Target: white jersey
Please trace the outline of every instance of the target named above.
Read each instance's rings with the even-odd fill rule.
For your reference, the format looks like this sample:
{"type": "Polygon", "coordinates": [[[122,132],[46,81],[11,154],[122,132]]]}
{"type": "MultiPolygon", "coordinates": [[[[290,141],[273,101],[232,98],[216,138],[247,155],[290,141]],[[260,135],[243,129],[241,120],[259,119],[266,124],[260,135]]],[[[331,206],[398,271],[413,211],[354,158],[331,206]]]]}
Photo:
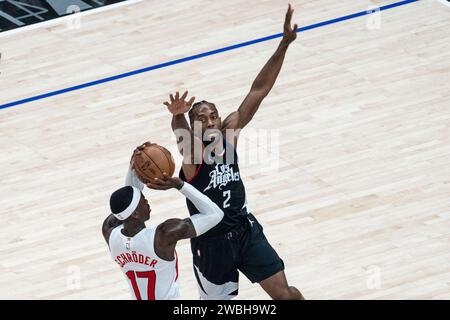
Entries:
{"type": "Polygon", "coordinates": [[[133,237],[128,237],[122,234],[123,224],[112,230],[109,240],[109,246],[112,257],[121,268],[129,284],[131,292],[133,298],[139,300],[157,300],[176,299],[180,297],[178,282],[178,261],[176,253],[174,261],[167,261],[160,258],[156,255],[154,248],[154,241],[156,226],[152,226],[145,228],[133,237]]]}

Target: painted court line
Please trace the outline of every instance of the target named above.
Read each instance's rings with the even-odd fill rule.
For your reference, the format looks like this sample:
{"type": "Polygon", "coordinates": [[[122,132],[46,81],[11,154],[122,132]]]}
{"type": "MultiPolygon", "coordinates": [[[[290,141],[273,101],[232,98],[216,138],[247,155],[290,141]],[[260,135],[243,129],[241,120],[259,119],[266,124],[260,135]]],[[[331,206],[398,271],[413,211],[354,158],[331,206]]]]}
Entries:
{"type": "MultiPolygon", "coordinates": [[[[283,33],[279,33],[273,35],[245,42],[210,51],[203,53],[159,64],[117,75],[82,84],[59,90],[31,97],[0,105],[0,109],[3,109],[39,100],[77,90],[128,77],[177,64],[189,61],[232,50],[262,42],[282,37],[283,33]]],[[[367,10],[318,23],[303,27],[298,28],[296,32],[303,32],[325,26],[352,19],[363,16],[372,14],[378,11],[378,10],[367,10]]],[[[419,1],[421,0],[407,0],[380,7],[379,11],[383,11],[419,1]]]]}

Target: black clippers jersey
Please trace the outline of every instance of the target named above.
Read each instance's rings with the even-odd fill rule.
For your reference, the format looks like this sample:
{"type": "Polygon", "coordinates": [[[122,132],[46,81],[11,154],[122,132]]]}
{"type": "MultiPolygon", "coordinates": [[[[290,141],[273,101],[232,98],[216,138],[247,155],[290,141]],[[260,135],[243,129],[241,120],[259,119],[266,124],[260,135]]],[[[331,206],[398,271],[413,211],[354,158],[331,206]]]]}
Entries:
{"type": "MultiPolygon", "coordinates": [[[[208,237],[226,233],[242,221],[248,214],[244,184],[241,179],[236,151],[231,145],[224,140],[224,145],[225,153],[219,158],[223,161],[218,160],[212,164],[208,164],[204,161],[200,164],[195,176],[189,181],[186,180],[183,170],[180,170],[180,178],[189,183],[219,206],[224,212],[224,217],[219,224],[200,237],[208,237]],[[234,153],[227,156],[227,152],[234,153]]],[[[187,205],[190,215],[196,214],[199,212],[190,200],[186,199],[187,205]]]]}

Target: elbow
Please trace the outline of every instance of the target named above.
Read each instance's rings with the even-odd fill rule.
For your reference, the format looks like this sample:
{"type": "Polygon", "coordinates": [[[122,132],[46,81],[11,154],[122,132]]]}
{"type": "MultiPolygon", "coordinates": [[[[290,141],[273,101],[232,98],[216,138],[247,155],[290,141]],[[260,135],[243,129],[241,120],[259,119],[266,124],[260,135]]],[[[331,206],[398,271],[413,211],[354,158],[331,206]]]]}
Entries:
{"type": "Polygon", "coordinates": [[[215,211],[218,218],[218,222],[219,222],[223,219],[224,215],[224,211],[221,209],[216,205],[215,206],[215,211]]]}
{"type": "Polygon", "coordinates": [[[210,215],[211,218],[215,225],[219,223],[223,218],[224,216],[224,212],[217,204],[213,203],[212,204],[209,209],[210,215]]]}
{"type": "Polygon", "coordinates": [[[273,86],[261,85],[256,85],[252,87],[251,90],[252,95],[257,96],[261,99],[265,98],[269,93],[272,87],[273,86]]]}

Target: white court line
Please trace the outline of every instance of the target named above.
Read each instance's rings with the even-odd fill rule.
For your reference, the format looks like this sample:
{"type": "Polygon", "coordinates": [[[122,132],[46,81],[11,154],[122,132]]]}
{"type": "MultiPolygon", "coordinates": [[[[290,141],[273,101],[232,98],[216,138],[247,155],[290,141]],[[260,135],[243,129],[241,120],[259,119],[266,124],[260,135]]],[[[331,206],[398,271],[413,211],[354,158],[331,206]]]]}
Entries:
{"type": "Polygon", "coordinates": [[[14,35],[20,33],[25,32],[43,27],[47,27],[59,24],[64,22],[71,21],[75,19],[94,14],[107,11],[121,7],[138,3],[145,1],[143,0],[127,0],[127,1],[96,8],[62,17],[57,18],[43,22],[30,25],[7,31],[0,32],[0,38],[9,37],[7,36],[14,35]]]}

